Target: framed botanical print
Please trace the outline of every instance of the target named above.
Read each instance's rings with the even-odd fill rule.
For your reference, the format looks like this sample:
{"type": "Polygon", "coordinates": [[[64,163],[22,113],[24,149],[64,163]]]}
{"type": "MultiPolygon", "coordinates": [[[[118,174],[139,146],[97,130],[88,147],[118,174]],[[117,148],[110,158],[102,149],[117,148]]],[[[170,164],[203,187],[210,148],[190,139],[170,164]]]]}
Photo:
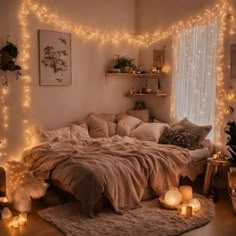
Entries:
{"type": "Polygon", "coordinates": [[[64,86],[72,84],[71,73],[71,35],[68,33],[52,31],[42,30],[38,30],[39,40],[39,59],[40,75],[40,79],[39,84],[43,86],[64,86]]]}

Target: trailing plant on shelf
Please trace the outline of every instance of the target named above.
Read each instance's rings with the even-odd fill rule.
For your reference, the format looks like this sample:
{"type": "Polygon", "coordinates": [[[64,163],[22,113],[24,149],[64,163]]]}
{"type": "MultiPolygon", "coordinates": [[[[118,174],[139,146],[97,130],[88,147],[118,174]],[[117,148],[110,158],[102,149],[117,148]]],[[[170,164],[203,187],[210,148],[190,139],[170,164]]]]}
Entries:
{"type": "Polygon", "coordinates": [[[7,44],[0,50],[1,58],[1,68],[4,72],[5,76],[5,80],[3,83],[3,85],[8,85],[8,80],[6,75],[6,71],[16,71],[16,79],[18,79],[21,74],[20,72],[21,68],[20,66],[15,64],[18,53],[19,53],[17,47],[12,43],[8,41],[7,40],[7,44]]]}
{"type": "Polygon", "coordinates": [[[135,60],[136,59],[126,56],[121,56],[117,54],[116,54],[114,59],[113,60],[113,68],[116,69],[120,69],[122,73],[123,72],[129,72],[130,69],[134,70],[136,69],[135,60]]]}
{"type": "Polygon", "coordinates": [[[236,162],[236,122],[234,121],[227,123],[227,127],[225,129],[225,133],[229,136],[228,139],[227,143],[225,144],[229,147],[228,148],[229,153],[230,151],[231,157],[230,161],[236,162]]]}

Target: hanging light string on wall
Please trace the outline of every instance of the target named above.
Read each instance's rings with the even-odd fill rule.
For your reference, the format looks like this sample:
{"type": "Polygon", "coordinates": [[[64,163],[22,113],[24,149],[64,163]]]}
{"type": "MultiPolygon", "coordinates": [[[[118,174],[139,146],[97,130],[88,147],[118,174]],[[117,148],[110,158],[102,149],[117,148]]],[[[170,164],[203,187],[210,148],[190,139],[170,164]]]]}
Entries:
{"type": "Polygon", "coordinates": [[[97,42],[101,44],[108,43],[112,43],[116,44],[124,42],[135,45],[148,47],[152,44],[160,41],[182,30],[194,26],[204,24],[221,15],[225,8],[228,4],[227,0],[219,0],[217,4],[213,7],[205,10],[200,14],[178,22],[174,24],[166,30],[162,32],[156,31],[151,34],[146,33],[142,35],[134,35],[124,32],[105,32],[98,29],[93,28],[86,26],[80,24],[76,25],[60,17],[54,12],[50,10],[46,7],[37,3],[34,3],[33,0],[24,0],[26,11],[27,13],[31,12],[42,22],[53,25],[65,31],[72,32],[75,36],[84,40],[92,40],[97,42]]]}
{"type": "Polygon", "coordinates": [[[225,111],[226,107],[226,103],[225,94],[226,96],[224,81],[224,43],[226,27],[226,22],[227,12],[229,8],[228,2],[226,0],[225,3],[222,7],[221,11],[220,12],[220,16],[218,19],[218,44],[216,60],[216,98],[215,119],[215,143],[218,147],[222,147],[223,145],[222,132],[223,132],[225,111]]]}
{"type": "Polygon", "coordinates": [[[34,125],[29,122],[29,112],[31,105],[31,82],[32,80],[29,71],[30,47],[31,49],[30,38],[30,33],[28,27],[29,22],[27,18],[30,12],[29,7],[29,5],[30,1],[23,1],[20,12],[19,13],[19,17],[22,33],[22,47],[20,61],[24,72],[22,77],[23,83],[23,100],[22,105],[25,116],[25,119],[23,119],[23,126],[25,142],[25,146],[28,147],[32,146],[35,144],[33,140],[33,139],[35,135],[32,126],[34,125]]]}
{"type": "Polygon", "coordinates": [[[176,23],[172,25],[166,30],[162,32],[158,31],[153,32],[155,33],[150,34],[146,33],[147,34],[137,36],[138,38],[142,43],[142,45],[150,46],[151,45],[165,39],[170,36],[177,34],[183,30],[185,30],[194,26],[202,25],[212,21],[217,18],[221,18],[223,13],[224,13],[228,5],[228,1],[226,0],[219,0],[217,4],[213,7],[208,9],[205,9],[202,13],[197,15],[193,17],[187,18],[189,19],[179,21],[176,23]]]}
{"type": "MultiPolygon", "coordinates": [[[[42,22],[53,25],[62,30],[73,33],[77,37],[84,40],[92,40],[98,42],[99,44],[110,43],[117,44],[123,42],[129,43],[138,46],[146,46],[146,47],[165,39],[170,36],[179,34],[181,30],[198,25],[205,24],[217,18],[219,23],[219,38],[217,56],[217,69],[216,67],[217,77],[216,120],[215,124],[216,142],[218,146],[222,145],[221,135],[223,124],[225,105],[225,95],[223,70],[224,48],[224,41],[226,24],[225,22],[227,18],[235,19],[236,14],[229,5],[228,0],[219,0],[217,4],[212,8],[206,9],[202,13],[183,21],[178,21],[166,30],[161,32],[157,31],[151,34],[133,35],[122,32],[105,32],[82,25],[76,25],[60,17],[54,12],[43,6],[31,0],[23,0],[21,6],[19,13],[19,19],[22,33],[21,64],[23,71],[22,75],[23,85],[23,100],[22,105],[25,115],[25,119],[23,120],[25,143],[25,148],[34,145],[34,138],[35,134],[33,126],[29,120],[29,112],[31,105],[31,78],[29,69],[30,55],[30,33],[28,28],[29,22],[28,17],[30,13],[34,15],[42,22]]],[[[5,102],[8,91],[4,86],[1,92],[1,99],[3,122],[4,129],[8,127],[8,107],[5,102]]],[[[5,150],[7,143],[7,137],[2,137],[0,144],[0,156],[7,155],[5,150]]]]}
{"type": "Polygon", "coordinates": [[[8,142],[7,139],[6,135],[9,124],[9,114],[8,116],[9,110],[6,100],[8,96],[8,91],[9,91],[7,86],[5,86],[5,78],[2,78],[2,86],[0,92],[0,99],[2,118],[2,124],[1,124],[3,131],[2,129],[0,140],[0,158],[3,159],[8,156],[6,151],[8,142]]]}

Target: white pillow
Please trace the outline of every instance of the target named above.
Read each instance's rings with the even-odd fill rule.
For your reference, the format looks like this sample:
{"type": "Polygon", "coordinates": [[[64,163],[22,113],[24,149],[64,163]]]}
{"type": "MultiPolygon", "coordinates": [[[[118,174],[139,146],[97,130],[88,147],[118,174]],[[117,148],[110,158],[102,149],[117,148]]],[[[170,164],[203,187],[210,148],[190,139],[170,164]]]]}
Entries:
{"type": "Polygon", "coordinates": [[[132,116],[126,115],[124,115],[119,121],[117,125],[117,134],[121,136],[130,136],[130,134],[131,130],[135,129],[142,121],[139,119],[132,116]]]}
{"type": "Polygon", "coordinates": [[[78,140],[82,138],[88,138],[90,137],[88,131],[87,125],[84,123],[80,125],[72,125],[71,130],[71,134],[72,138],[78,140]]]}
{"type": "Polygon", "coordinates": [[[142,123],[135,129],[131,131],[130,136],[143,141],[154,141],[158,142],[160,137],[163,132],[165,127],[168,127],[168,124],[164,123],[142,123]]]}
{"type": "Polygon", "coordinates": [[[61,141],[64,140],[71,139],[71,134],[70,127],[63,127],[65,128],[61,128],[56,130],[42,131],[40,135],[43,142],[44,141],[50,141],[56,138],[59,138],[57,139],[61,141]]]}

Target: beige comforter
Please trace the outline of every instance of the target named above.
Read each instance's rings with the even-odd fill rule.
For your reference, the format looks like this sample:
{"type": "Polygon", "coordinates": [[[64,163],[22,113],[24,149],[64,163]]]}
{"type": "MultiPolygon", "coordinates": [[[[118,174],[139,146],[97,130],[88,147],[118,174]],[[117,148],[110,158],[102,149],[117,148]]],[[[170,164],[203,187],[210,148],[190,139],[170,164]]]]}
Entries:
{"type": "Polygon", "coordinates": [[[115,136],[111,138],[101,139],[89,139],[77,141],[71,140],[60,142],[53,142],[45,143],[28,150],[24,154],[24,160],[30,167],[35,174],[39,174],[58,182],[64,186],[64,189],[73,194],[80,202],[83,211],[92,216],[95,203],[103,196],[108,199],[116,211],[121,213],[125,210],[133,208],[139,207],[145,188],[149,185],[158,196],[166,192],[170,187],[178,185],[179,180],[179,176],[187,176],[193,179],[195,178],[194,167],[189,155],[188,151],[181,148],[169,145],[160,145],[154,142],[146,142],[126,137],[115,136]]]}

